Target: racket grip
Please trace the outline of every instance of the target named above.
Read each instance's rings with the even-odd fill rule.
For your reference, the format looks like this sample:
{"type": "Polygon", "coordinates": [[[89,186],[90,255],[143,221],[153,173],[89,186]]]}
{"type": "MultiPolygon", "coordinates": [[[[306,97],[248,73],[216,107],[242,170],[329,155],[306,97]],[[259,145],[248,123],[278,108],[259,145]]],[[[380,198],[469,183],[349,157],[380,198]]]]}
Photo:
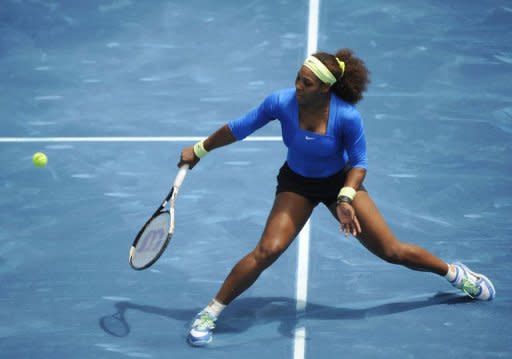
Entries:
{"type": "Polygon", "coordinates": [[[190,165],[186,164],[182,166],[181,166],[175,179],[174,184],[173,186],[179,188],[184,180],[185,177],[189,168],[189,166],[190,165]]]}

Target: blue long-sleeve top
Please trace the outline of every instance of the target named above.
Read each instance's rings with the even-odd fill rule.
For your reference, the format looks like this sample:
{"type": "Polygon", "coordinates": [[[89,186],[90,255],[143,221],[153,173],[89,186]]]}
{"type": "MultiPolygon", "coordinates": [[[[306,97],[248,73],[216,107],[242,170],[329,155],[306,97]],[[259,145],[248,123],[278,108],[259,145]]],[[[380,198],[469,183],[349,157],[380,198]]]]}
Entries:
{"type": "Polygon", "coordinates": [[[281,125],[283,140],[288,149],[287,160],[289,167],[297,173],[305,177],[321,178],[332,175],[340,171],[349,162],[351,166],[367,169],[366,139],[364,135],[362,118],[354,105],[348,103],[331,93],[328,121],[325,134],[320,134],[302,129],[299,124],[299,110],[294,88],[277,91],[271,94],[256,108],[240,118],[228,122],[228,126],[237,140],[243,139],[271,121],[277,119],[281,125]]]}

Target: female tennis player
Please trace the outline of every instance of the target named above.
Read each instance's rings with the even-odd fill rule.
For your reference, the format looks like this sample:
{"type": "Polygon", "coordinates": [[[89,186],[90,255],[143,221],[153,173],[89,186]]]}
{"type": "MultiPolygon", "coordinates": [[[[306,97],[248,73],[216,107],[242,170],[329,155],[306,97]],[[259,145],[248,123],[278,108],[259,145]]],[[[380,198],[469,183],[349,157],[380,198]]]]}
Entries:
{"type": "Polygon", "coordinates": [[[244,138],[271,121],[278,120],[281,125],[283,140],[288,149],[287,158],[278,175],[275,199],[260,240],[256,247],[235,265],[214,298],[193,320],[188,337],[190,345],[201,346],[211,342],[216,320],[226,306],[254,283],[261,273],[275,261],[288,247],[302,228],[318,204],[323,203],[340,223],[341,229],[346,235],[352,234],[371,252],[387,262],[401,265],[414,270],[430,272],[443,276],[454,286],[460,289],[473,298],[481,300],[492,300],[496,293],[490,280],[482,274],[473,272],[462,263],[448,264],[419,246],[402,242],[396,238],[379,212],[363,184],[367,169],[366,144],[362,119],[354,104],[361,100],[369,82],[367,69],[363,61],[356,57],[350,49],[342,49],[334,55],[320,52],[308,57],[300,68],[295,81],[295,88],[278,91],[267,97],[261,105],[240,118],[229,122],[204,140],[182,151],[179,166],[188,163],[192,169],[204,155],[213,150],[244,138]]]}

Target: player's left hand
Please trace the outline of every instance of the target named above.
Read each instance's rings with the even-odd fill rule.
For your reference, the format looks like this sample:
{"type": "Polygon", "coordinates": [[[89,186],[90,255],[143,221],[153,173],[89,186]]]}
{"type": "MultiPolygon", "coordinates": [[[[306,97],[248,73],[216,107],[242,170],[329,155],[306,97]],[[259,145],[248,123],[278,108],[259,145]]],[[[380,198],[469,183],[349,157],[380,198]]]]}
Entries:
{"type": "Polygon", "coordinates": [[[361,233],[361,227],[355,213],[353,206],[347,203],[340,203],[336,208],[337,215],[340,222],[340,231],[345,233],[346,238],[351,233],[354,237],[361,233]]]}

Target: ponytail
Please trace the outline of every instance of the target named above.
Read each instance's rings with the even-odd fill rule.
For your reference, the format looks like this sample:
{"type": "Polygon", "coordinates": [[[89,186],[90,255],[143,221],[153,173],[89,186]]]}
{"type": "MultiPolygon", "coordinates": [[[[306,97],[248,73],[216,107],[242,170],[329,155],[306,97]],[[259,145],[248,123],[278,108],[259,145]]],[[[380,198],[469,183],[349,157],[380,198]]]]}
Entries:
{"type": "Polygon", "coordinates": [[[331,87],[331,91],[336,95],[348,103],[355,104],[361,100],[369,82],[369,72],[364,62],[360,59],[353,55],[352,49],[341,49],[334,55],[323,52],[316,53],[314,56],[324,63],[337,80],[331,87]],[[344,62],[345,66],[344,73],[337,60],[344,62]]]}

